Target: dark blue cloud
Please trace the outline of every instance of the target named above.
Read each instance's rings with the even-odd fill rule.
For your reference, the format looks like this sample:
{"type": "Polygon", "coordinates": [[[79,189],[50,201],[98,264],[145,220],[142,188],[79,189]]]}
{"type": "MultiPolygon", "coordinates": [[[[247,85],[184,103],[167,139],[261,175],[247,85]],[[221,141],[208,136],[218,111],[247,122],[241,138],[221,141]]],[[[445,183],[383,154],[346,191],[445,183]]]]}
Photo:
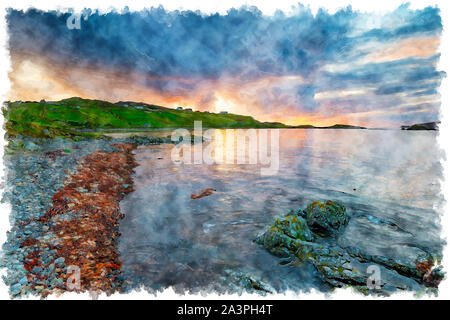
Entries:
{"type": "MultiPolygon", "coordinates": [[[[375,92],[378,95],[389,95],[409,91],[426,92],[430,93],[430,90],[436,90],[440,85],[442,79],[446,76],[445,72],[436,70],[435,63],[438,59],[440,55],[436,55],[425,59],[409,58],[379,63],[368,63],[362,66],[347,72],[337,72],[333,73],[327,72],[322,73],[323,80],[322,85],[322,89],[346,89],[354,87],[366,87],[377,88],[375,92]]],[[[420,96],[420,93],[415,96],[420,96]]]]}
{"type": "Polygon", "coordinates": [[[406,12],[410,13],[403,26],[393,29],[383,29],[377,28],[366,32],[359,38],[366,40],[366,39],[389,40],[412,36],[419,33],[438,34],[442,31],[442,22],[439,14],[440,10],[436,7],[427,7],[422,10],[410,11],[409,8],[409,4],[401,6],[397,9],[399,14],[406,12]]]}
{"type": "Polygon", "coordinates": [[[410,71],[406,72],[406,76],[404,78],[405,81],[409,82],[413,82],[430,79],[439,79],[445,76],[445,72],[441,71],[437,71],[435,67],[433,66],[426,66],[422,67],[423,66],[412,69],[412,71],[410,71]]]}
{"type": "Polygon", "coordinates": [[[375,92],[376,94],[381,95],[387,95],[405,92],[409,91],[420,92],[430,92],[435,91],[440,85],[440,81],[435,82],[409,82],[411,83],[405,82],[398,82],[393,84],[385,85],[381,85],[375,92]]]}
{"type": "Polygon", "coordinates": [[[437,88],[430,88],[432,89],[425,90],[414,92],[410,94],[409,95],[409,96],[414,97],[426,96],[433,95],[437,95],[438,93],[436,89],[437,88]]]}
{"type": "Polygon", "coordinates": [[[65,26],[70,14],[45,13],[40,11],[30,10],[25,13],[20,11],[9,11],[8,18],[11,50],[23,53],[31,52],[49,56],[56,61],[77,63],[83,61],[90,65],[105,65],[124,70],[131,69],[154,75],[163,75],[197,76],[217,78],[224,73],[254,77],[265,74],[309,74],[324,62],[333,60],[336,55],[341,55],[351,49],[350,39],[346,34],[351,31],[350,23],[356,14],[349,7],[332,15],[321,9],[315,17],[308,9],[303,8],[297,15],[287,17],[280,15],[273,17],[264,16],[255,8],[232,9],[225,15],[203,15],[197,12],[183,11],[168,12],[160,7],[136,13],[110,13],[103,15],[96,13],[89,15],[87,20],[81,20],[81,30],[70,30],[65,26]]]}
{"type": "Polygon", "coordinates": [[[314,98],[315,94],[315,87],[312,85],[302,85],[297,88],[297,94],[300,100],[303,104],[303,108],[307,110],[314,110],[316,106],[316,103],[314,98]]]}

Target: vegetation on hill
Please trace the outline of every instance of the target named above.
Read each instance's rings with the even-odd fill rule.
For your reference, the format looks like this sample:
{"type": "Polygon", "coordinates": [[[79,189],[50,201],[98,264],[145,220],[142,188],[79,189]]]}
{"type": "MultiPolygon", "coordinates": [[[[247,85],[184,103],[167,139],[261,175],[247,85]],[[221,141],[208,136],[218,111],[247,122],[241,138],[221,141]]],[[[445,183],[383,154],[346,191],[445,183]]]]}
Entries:
{"type": "Polygon", "coordinates": [[[19,134],[38,137],[48,137],[61,136],[74,137],[99,135],[95,130],[169,128],[192,128],[195,121],[202,121],[203,127],[210,128],[286,128],[285,124],[277,123],[262,123],[249,116],[233,114],[219,114],[195,111],[177,110],[143,103],[129,102],[110,103],[105,101],[84,99],[75,97],[59,101],[23,102],[19,101],[7,103],[7,107],[3,107],[3,113],[6,120],[5,129],[9,135],[14,136],[19,134]]]}
{"type": "Polygon", "coordinates": [[[279,122],[260,122],[249,116],[226,113],[215,113],[196,111],[190,109],[180,110],[140,102],[122,101],[114,103],[98,100],[85,99],[75,97],[57,101],[24,101],[7,102],[2,110],[5,118],[5,129],[8,135],[12,137],[20,135],[36,137],[70,137],[75,139],[85,137],[100,137],[104,131],[125,130],[123,131],[145,130],[155,128],[193,128],[195,121],[202,121],[203,128],[292,128],[315,129],[366,129],[362,127],[339,124],[327,127],[316,127],[308,124],[293,126],[288,126],[279,122]]]}

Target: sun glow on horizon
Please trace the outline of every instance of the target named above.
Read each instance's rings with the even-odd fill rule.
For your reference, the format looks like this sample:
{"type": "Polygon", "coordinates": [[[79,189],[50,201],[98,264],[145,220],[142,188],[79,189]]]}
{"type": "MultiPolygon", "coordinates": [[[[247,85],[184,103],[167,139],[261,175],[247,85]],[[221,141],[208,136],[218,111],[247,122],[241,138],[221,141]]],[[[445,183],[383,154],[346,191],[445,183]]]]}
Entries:
{"type": "Polygon", "coordinates": [[[231,113],[235,108],[235,104],[232,101],[224,99],[222,96],[218,95],[214,103],[214,109],[216,110],[211,110],[209,111],[214,111],[217,113],[223,112],[227,112],[231,113]]]}

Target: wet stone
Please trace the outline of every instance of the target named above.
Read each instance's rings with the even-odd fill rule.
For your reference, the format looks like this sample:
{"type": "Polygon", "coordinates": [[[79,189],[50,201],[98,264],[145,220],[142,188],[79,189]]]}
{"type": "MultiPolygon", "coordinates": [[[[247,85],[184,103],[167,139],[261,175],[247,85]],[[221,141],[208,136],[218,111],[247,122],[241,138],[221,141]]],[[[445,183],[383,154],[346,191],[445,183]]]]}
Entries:
{"type": "Polygon", "coordinates": [[[365,294],[388,295],[396,291],[401,290],[420,292],[429,287],[437,287],[444,275],[440,267],[433,269],[433,265],[439,258],[418,249],[415,255],[411,255],[405,260],[370,254],[355,246],[341,247],[338,240],[328,241],[342,235],[343,228],[348,224],[349,218],[343,205],[329,200],[325,204],[315,201],[304,210],[299,210],[297,215],[291,212],[286,217],[277,219],[274,223],[256,238],[256,242],[264,247],[273,254],[285,258],[294,257],[300,261],[311,263],[316,269],[323,280],[333,287],[350,287],[365,294]],[[375,288],[368,288],[374,266],[382,275],[375,288]]]}

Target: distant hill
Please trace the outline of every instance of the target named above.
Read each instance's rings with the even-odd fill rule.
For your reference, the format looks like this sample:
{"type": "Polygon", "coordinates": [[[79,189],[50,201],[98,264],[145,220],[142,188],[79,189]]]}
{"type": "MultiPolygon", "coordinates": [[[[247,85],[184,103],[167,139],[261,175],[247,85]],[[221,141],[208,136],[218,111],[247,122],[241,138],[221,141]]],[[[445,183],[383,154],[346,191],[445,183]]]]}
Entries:
{"type": "Polygon", "coordinates": [[[328,129],[366,129],[366,127],[358,126],[348,125],[340,124],[336,124],[332,126],[323,127],[319,127],[317,128],[328,129]]]}
{"type": "Polygon", "coordinates": [[[294,128],[307,129],[312,129],[316,128],[315,126],[311,125],[299,125],[295,126],[291,126],[294,128]]]}
{"type": "Polygon", "coordinates": [[[311,125],[303,125],[293,126],[293,128],[297,128],[314,129],[366,129],[365,127],[349,125],[339,124],[334,124],[336,125],[321,127],[319,127],[311,125]]]}
{"type": "Polygon", "coordinates": [[[438,124],[441,122],[430,122],[426,123],[414,124],[410,126],[402,126],[401,129],[404,130],[438,130],[438,124]]]}

